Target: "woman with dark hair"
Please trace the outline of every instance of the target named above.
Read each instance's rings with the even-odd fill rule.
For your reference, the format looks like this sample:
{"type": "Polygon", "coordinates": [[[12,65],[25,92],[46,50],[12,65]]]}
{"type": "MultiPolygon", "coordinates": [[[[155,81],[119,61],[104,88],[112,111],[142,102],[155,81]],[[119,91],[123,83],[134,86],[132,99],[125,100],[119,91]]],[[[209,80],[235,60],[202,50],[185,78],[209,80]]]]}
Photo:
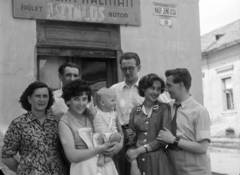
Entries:
{"type": "Polygon", "coordinates": [[[65,86],[62,97],[69,108],[68,113],[64,114],[59,123],[59,133],[61,142],[63,146],[64,151],[67,158],[71,163],[70,171],[70,175],[104,175],[108,175],[107,169],[97,167],[97,155],[106,151],[111,147],[111,143],[106,143],[103,145],[94,148],[93,141],[93,118],[86,110],[87,104],[91,101],[91,97],[92,91],[89,83],[83,80],[77,79],[65,86]]]}
{"type": "Polygon", "coordinates": [[[60,144],[59,137],[57,127],[60,119],[58,116],[51,114],[48,110],[54,102],[53,95],[49,87],[44,83],[36,81],[30,84],[24,92],[20,98],[21,107],[28,112],[13,120],[6,133],[4,141],[4,145],[2,149],[2,160],[4,164],[18,175],[24,175],[29,174],[33,175],[42,174],[54,174],[63,175],[67,174],[66,168],[62,161],[60,151],[59,152],[60,144]],[[20,157],[20,162],[16,159],[14,157],[18,152],[20,157]]]}
{"type": "Polygon", "coordinates": [[[168,159],[165,150],[167,144],[163,142],[156,139],[160,130],[166,128],[170,129],[171,124],[171,120],[170,109],[168,104],[159,102],[158,99],[159,95],[164,92],[165,84],[161,78],[154,74],[148,74],[140,79],[138,89],[140,96],[145,97],[143,104],[132,109],[130,116],[129,126],[134,132],[133,136],[132,141],[135,141],[127,152],[126,155],[127,160],[131,162],[131,175],[149,174],[154,175],[170,175],[170,168],[168,159]]]}

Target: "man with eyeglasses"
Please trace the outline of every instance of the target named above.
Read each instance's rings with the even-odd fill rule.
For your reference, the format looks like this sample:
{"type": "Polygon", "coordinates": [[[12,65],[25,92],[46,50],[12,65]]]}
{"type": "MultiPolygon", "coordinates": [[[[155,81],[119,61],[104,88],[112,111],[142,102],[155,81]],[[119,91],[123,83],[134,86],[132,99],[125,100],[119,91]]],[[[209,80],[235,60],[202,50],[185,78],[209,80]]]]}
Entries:
{"type": "MultiPolygon", "coordinates": [[[[122,126],[124,132],[125,138],[125,142],[123,148],[119,153],[117,157],[117,161],[119,162],[117,166],[119,166],[118,168],[120,175],[129,175],[130,173],[130,164],[126,161],[125,157],[125,153],[127,150],[127,148],[125,148],[125,144],[128,142],[126,138],[132,134],[132,130],[128,128],[129,119],[132,108],[139,105],[143,103],[144,98],[139,96],[137,88],[139,79],[138,78],[138,73],[141,69],[141,62],[139,57],[138,54],[132,52],[128,52],[123,54],[120,58],[120,67],[124,76],[125,80],[110,87],[110,89],[114,90],[116,94],[116,109],[118,116],[118,118],[122,126]]],[[[163,94],[159,98],[160,101],[165,102],[169,102],[168,98],[163,94]]],[[[116,149],[112,152],[116,153],[120,150],[116,149]]]]}

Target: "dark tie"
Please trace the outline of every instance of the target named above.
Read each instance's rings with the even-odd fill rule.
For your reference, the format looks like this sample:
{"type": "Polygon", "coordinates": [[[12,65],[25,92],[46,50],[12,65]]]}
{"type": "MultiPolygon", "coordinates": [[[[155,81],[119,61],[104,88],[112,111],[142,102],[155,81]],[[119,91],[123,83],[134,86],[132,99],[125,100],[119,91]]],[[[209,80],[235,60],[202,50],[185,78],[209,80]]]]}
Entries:
{"type": "Polygon", "coordinates": [[[178,108],[182,105],[180,104],[175,104],[175,111],[173,119],[171,125],[171,131],[174,136],[176,136],[177,122],[176,124],[177,112],[178,108]]]}

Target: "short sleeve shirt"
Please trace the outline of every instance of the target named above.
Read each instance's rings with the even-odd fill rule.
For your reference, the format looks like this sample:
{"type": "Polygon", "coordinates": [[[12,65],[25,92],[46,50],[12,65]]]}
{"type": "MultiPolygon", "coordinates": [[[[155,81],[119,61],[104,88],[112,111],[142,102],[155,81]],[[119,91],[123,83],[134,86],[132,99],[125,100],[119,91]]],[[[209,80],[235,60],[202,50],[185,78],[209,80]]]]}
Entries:
{"type": "MultiPolygon", "coordinates": [[[[200,104],[191,97],[189,97],[189,98],[181,103],[181,107],[178,108],[177,113],[177,136],[186,140],[198,142],[204,139],[211,140],[210,125],[210,118],[207,109],[200,104]]],[[[175,105],[174,101],[170,102],[172,117],[174,116],[175,110],[175,105]]]]}
{"type": "MultiPolygon", "coordinates": [[[[210,141],[211,140],[210,127],[210,120],[209,115],[205,107],[200,104],[191,97],[181,103],[181,107],[178,108],[177,113],[177,136],[182,139],[194,142],[198,142],[206,139],[210,141]]],[[[168,150],[171,163],[173,167],[174,173],[176,175],[188,174],[189,175],[211,175],[211,166],[209,157],[208,153],[202,154],[193,153],[183,150],[176,151],[174,150],[168,150]]],[[[176,106],[175,107],[174,102],[170,102],[172,116],[174,115],[176,106]]]]}
{"type": "Polygon", "coordinates": [[[17,170],[17,175],[34,174],[57,174],[62,175],[66,174],[66,168],[62,161],[60,150],[60,141],[57,127],[59,119],[60,120],[58,116],[48,113],[46,119],[42,126],[34,115],[30,112],[29,112],[13,120],[7,131],[5,135],[4,141],[4,145],[2,149],[2,158],[10,158],[19,153],[20,157],[20,163],[17,170]]]}

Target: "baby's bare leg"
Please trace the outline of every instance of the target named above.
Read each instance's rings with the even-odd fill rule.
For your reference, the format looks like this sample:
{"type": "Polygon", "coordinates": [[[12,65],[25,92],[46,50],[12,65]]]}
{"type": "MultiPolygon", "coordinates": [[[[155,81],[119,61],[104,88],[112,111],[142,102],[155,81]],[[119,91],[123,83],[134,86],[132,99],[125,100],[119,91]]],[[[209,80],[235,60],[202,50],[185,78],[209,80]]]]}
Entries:
{"type": "MultiPolygon", "coordinates": [[[[109,142],[111,143],[116,142],[120,142],[121,140],[121,134],[117,132],[115,132],[111,134],[109,138],[109,142]]],[[[104,162],[107,163],[113,160],[111,159],[113,158],[106,156],[104,156],[104,159],[105,157],[104,162]]]]}
{"type": "Polygon", "coordinates": [[[112,158],[108,156],[104,156],[104,162],[107,163],[112,161],[112,158]]]}
{"type": "Polygon", "coordinates": [[[131,161],[131,165],[130,174],[133,175],[141,175],[141,173],[138,167],[137,160],[135,159],[131,161]]]}
{"type": "Polygon", "coordinates": [[[98,161],[97,162],[97,166],[102,167],[105,165],[105,158],[103,157],[106,157],[102,154],[99,154],[98,161]]]}
{"type": "MultiPolygon", "coordinates": [[[[93,138],[93,142],[95,147],[102,145],[104,142],[103,135],[99,133],[94,133],[93,138]]],[[[98,160],[97,162],[97,166],[101,167],[105,165],[104,160],[104,156],[103,154],[99,154],[98,160]]]]}

